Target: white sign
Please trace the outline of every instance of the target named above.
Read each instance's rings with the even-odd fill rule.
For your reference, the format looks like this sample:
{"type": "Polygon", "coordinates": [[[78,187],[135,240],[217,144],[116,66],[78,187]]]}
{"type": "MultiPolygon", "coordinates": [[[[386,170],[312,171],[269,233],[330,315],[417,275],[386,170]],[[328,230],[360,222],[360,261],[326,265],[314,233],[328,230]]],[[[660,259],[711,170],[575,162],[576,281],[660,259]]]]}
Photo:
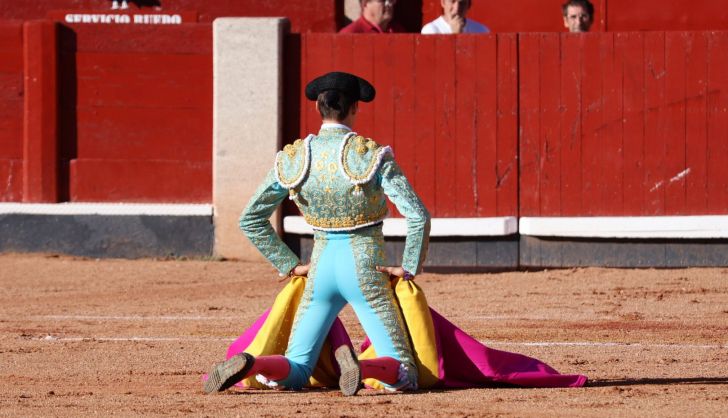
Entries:
{"type": "Polygon", "coordinates": [[[70,23],[105,24],[138,24],[159,25],[182,24],[182,16],[178,14],[121,14],[87,13],[79,14],[69,13],[64,16],[65,22],[70,23]]]}

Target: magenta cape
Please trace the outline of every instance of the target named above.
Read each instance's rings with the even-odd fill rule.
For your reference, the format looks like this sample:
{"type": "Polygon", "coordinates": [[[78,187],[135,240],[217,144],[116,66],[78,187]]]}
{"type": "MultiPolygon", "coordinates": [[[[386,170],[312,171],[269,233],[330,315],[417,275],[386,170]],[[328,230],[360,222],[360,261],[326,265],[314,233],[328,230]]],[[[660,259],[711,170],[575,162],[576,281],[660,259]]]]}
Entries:
{"type": "MultiPolygon", "coordinates": [[[[584,386],[588,377],[581,375],[564,375],[539,360],[523,355],[489,348],[464,332],[428,306],[422,290],[414,283],[398,279],[392,282],[412,341],[419,372],[419,388],[461,388],[506,385],[547,388],[584,386]]],[[[305,280],[297,277],[290,281],[278,296],[272,308],[268,310],[228,348],[227,358],[244,351],[250,352],[254,355],[283,354],[289,337],[293,315],[298,304],[305,280]]],[[[341,321],[337,318],[329,332],[311,381],[311,386],[336,386],[338,370],[333,357],[333,350],[342,344],[352,345],[351,340],[341,321]]],[[[360,358],[370,358],[375,356],[368,339],[362,345],[360,358]]],[[[242,386],[259,386],[249,378],[242,386]]],[[[375,381],[366,381],[369,387],[382,387],[375,381]]]]}

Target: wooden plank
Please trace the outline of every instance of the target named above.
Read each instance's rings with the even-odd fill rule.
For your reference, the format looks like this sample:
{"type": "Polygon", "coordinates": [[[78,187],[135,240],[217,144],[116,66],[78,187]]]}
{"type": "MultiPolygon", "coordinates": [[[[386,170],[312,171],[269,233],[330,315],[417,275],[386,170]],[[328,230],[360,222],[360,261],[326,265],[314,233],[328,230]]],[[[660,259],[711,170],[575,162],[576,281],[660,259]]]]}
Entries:
{"type": "Polygon", "coordinates": [[[643,215],[665,215],[665,186],[666,176],[664,168],[666,147],[664,141],[664,136],[666,132],[665,91],[665,34],[661,32],[645,33],[645,127],[645,152],[644,156],[646,197],[645,208],[643,215]]]}
{"type": "MultiPolygon", "coordinates": [[[[418,76],[415,64],[415,37],[411,35],[392,35],[387,37],[391,40],[390,47],[391,56],[385,61],[391,62],[392,91],[393,143],[396,160],[419,196],[424,198],[424,193],[429,192],[424,189],[425,185],[418,182],[417,177],[417,163],[415,159],[419,145],[415,134],[416,126],[422,122],[416,112],[416,80],[418,76]]],[[[399,215],[395,208],[390,203],[390,211],[395,215],[399,215]]],[[[432,206],[427,208],[433,210],[432,206]]]]}
{"type": "MultiPolygon", "coordinates": [[[[341,71],[354,73],[358,73],[357,66],[360,61],[358,59],[359,51],[354,51],[354,40],[359,35],[342,35],[332,38],[332,67],[327,71],[341,71]]],[[[366,35],[360,35],[362,36],[369,37],[366,35]]]]}
{"type": "Polygon", "coordinates": [[[581,198],[582,188],[582,172],[581,168],[582,148],[582,128],[581,123],[582,105],[582,85],[583,37],[566,34],[562,34],[561,39],[561,60],[560,64],[561,76],[560,84],[562,92],[561,99],[560,134],[561,185],[560,192],[561,199],[560,216],[577,216],[583,214],[581,198]]]}
{"type": "Polygon", "coordinates": [[[707,114],[708,92],[707,87],[708,33],[691,33],[687,34],[688,42],[685,59],[686,63],[686,135],[685,139],[686,147],[686,166],[691,170],[686,176],[686,212],[692,215],[705,214],[707,210],[707,114]]]}
{"type": "Polygon", "coordinates": [[[633,1],[629,0],[607,0],[607,7],[610,31],[682,31],[723,30],[728,29],[728,12],[723,1],[709,0],[676,1],[648,0],[633,1]]]}
{"type": "Polygon", "coordinates": [[[496,216],[518,216],[519,211],[518,204],[519,183],[518,178],[518,149],[519,145],[518,130],[518,49],[517,34],[499,34],[497,38],[497,115],[497,133],[496,144],[497,148],[496,177],[496,193],[497,199],[496,216]]]}
{"type": "Polygon", "coordinates": [[[604,187],[603,177],[604,173],[602,149],[603,136],[601,128],[603,119],[604,107],[602,89],[603,69],[600,61],[601,57],[600,46],[601,34],[593,33],[583,35],[583,56],[581,80],[582,88],[581,119],[582,131],[582,209],[583,215],[598,215],[604,213],[603,191],[604,187]]]}
{"type": "Polygon", "coordinates": [[[540,77],[540,36],[535,34],[519,34],[519,98],[520,128],[519,151],[520,205],[519,209],[521,216],[540,216],[540,179],[541,175],[539,162],[541,158],[539,142],[540,126],[540,114],[539,110],[541,82],[540,77]]]}
{"type": "MultiPolygon", "coordinates": [[[[23,40],[23,36],[22,21],[0,21],[0,53],[20,53],[22,56],[23,40]]],[[[22,64],[22,58],[21,60],[21,66],[22,64]]]]}
{"type": "Polygon", "coordinates": [[[76,58],[77,84],[77,102],[79,106],[162,107],[195,108],[212,108],[212,60],[210,55],[192,55],[109,53],[77,53],[76,58]]]}
{"type": "Polygon", "coordinates": [[[7,103],[8,105],[12,105],[18,102],[23,103],[23,75],[22,71],[18,73],[0,73],[0,103],[7,103]]]}
{"type": "Polygon", "coordinates": [[[666,98],[665,121],[666,128],[663,140],[666,148],[664,168],[666,181],[665,188],[665,215],[686,215],[686,177],[687,173],[686,158],[686,66],[687,34],[678,32],[666,32],[665,37],[665,64],[666,68],[665,89],[666,98]]]}
{"type": "Polygon", "coordinates": [[[435,68],[435,77],[437,81],[434,85],[435,113],[435,133],[434,150],[435,196],[435,209],[439,216],[444,217],[454,216],[454,209],[457,203],[453,183],[457,181],[454,160],[456,154],[460,151],[455,148],[457,144],[456,133],[456,94],[455,37],[449,36],[436,36],[435,41],[435,54],[437,61],[435,68]]]}
{"type": "Polygon", "coordinates": [[[127,52],[139,52],[173,54],[212,54],[212,24],[195,23],[193,24],[169,25],[76,25],[71,28],[75,36],[69,37],[61,37],[61,48],[73,50],[80,52],[112,52],[116,53],[127,52]]]}
{"type": "Polygon", "coordinates": [[[560,138],[561,126],[560,112],[561,106],[561,66],[560,36],[556,34],[541,34],[539,52],[540,91],[539,104],[540,111],[539,154],[540,192],[540,208],[539,213],[543,216],[559,216],[561,212],[561,202],[562,198],[560,194],[561,182],[560,138]]]}
{"type": "MultiPolygon", "coordinates": [[[[304,89],[307,83],[316,78],[326,73],[334,70],[333,55],[333,46],[334,36],[330,34],[307,34],[303,35],[306,42],[305,54],[306,70],[306,78],[302,80],[302,85],[304,89]]],[[[302,109],[306,111],[306,124],[302,123],[302,137],[310,133],[317,134],[321,124],[321,117],[315,109],[315,102],[306,100],[302,105],[302,109]]]]}
{"type": "MultiPolygon", "coordinates": [[[[500,114],[498,106],[502,96],[508,94],[508,91],[502,92],[500,86],[500,77],[506,77],[501,74],[503,65],[499,53],[499,38],[495,36],[481,37],[476,38],[474,62],[478,75],[475,79],[473,93],[476,103],[475,126],[476,144],[474,189],[475,197],[475,216],[483,217],[496,216],[498,200],[497,191],[498,178],[497,174],[498,164],[498,145],[499,141],[511,140],[517,142],[516,137],[504,138],[499,134],[500,114]]],[[[516,71],[515,65],[512,70],[516,71]]]]}
{"type": "Polygon", "coordinates": [[[0,101],[0,158],[18,159],[22,159],[23,155],[23,101],[0,101]]]}
{"type": "Polygon", "coordinates": [[[395,114],[394,102],[396,69],[393,60],[387,58],[393,57],[393,47],[394,39],[391,37],[379,38],[377,43],[373,45],[372,68],[372,72],[373,76],[371,80],[376,89],[377,94],[373,104],[370,108],[372,115],[372,128],[369,133],[378,143],[391,146],[396,151],[396,139],[394,136],[395,114]]]}
{"type": "Polygon", "coordinates": [[[623,84],[623,144],[624,148],[623,179],[623,215],[644,215],[646,189],[644,181],[644,157],[645,153],[644,138],[644,116],[645,108],[644,87],[645,83],[644,58],[644,34],[636,33],[616,33],[615,46],[618,54],[622,56],[623,64],[622,70],[623,84]]]}
{"type": "Polygon", "coordinates": [[[92,159],[88,160],[72,160],[71,167],[70,200],[76,202],[120,202],[209,203],[212,198],[212,163],[208,161],[155,161],[112,159],[92,159]]]}
{"type": "Polygon", "coordinates": [[[21,44],[21,48],[10,50],[0,50],[0,74],[22,74],[23,70],[23,61],[22,42],[21,44]]]}
{"type": "Polygon", "coordinates": [[[0,183],[0,202],[21,202],[23,195],[23,161],[19,158],[14,159],[0,158],[0,179],[3,179],[0,183]]]}
{"type": "Polygon", "coordinates": [[[92,158],[103,159],[164,159],[194,161],[212,161],[212,144],[209,139],[212,128],[211,114],[207,111],[202,111],[195,109],[171,109],[159,108],[152,112],[145,108],[126,108],[122,110],[112,107],[78,107],[77,112],[77,157],[84,159],[92,158]]]}
{"type": "MultiPolygon", "coordinates": [[[[454,153],[452,163],[454,170],[454,177],[451,185],[454,197],[451,203],[452,216],[463,217],[473,217],[477,214],[474,188],[477,157],[477,99],[475,95],[478,78],[485,76],[479,71],[476,60],[476,43],[481,37],[476,35],[455,36],[455,107],[456,113],[453,119],[455,124],[455,134],[453,140],[454,153]]],[[[488,72],[495,75],[495,61],[486,67],[492,69],[488,72]]]]}
{"type": "Polygon", "coordinates": [[[442,216],[437,210],[435,198],[435,144],[436,118],[440,117],[436,112],[434,86],[441,81],[437,79],[435,69],[440,60],[435,53],[435,45],[436,37],[430,36],[420,36],[414,38],[415,48],[415,113],[418,119],[414,127],[414,141],[416,146],[412,155],[407,156],[415,161],[414,179],[415,187],[432,216],[442,216]]]}
{"type": "Polygon", "coordinates": [[[57,25],[49,21],[31,21],[24,24],[24,38],[23,43],[24,57],[24,79],[23,152],[23,198],[26,203],[56,203],[59,198],[58,113],[58,102],[57,55],[57,25]]]}
{"type": "Polygon", "coordinates": [[[708,181],[707,185],[708,199],[707,212],[711,214],[722,214],[728,212],[728,165],[725,160],[728,155],[728,76],[728,57],[725,53],[728,47],[728,36],[721,32],[710,33],[709,42],[708,73],[708,88],[709,92],[708,111],[707,174],[708,181]]]}
{"type": "MultiPolygon", "coordinates": [[[[387,40],[382,37],[374,35],[353,35],[349,36],[336,37],[336,41],[348,38],[352,38],[351,51],[352,56],[348,64],[341,67],[352,73],[365,79],[371,83],[375,82],[374,65],[375,59],[385,59],[382,49],[383,43],[387,40]]],[[[357,117],[355,130],[366,136],[372,136],[374,132],[374,115],[376,110],[376,106],[383,101],[375,99],[374,101],[369,103],[359,102],[359,113],[357,117]]],[[[375,89],[380,93],[380,87],[374,84],[375,89]]]]}
{"type": "Polygon", "coordinates": [[[616,54],[615,39],[615,33],[603,33],[601,37],[600,53],[603,70],[602,76],[603,112],[601,131],[601,150],[602,160],[601,168],[603,183],[601,200],[603,213],[607,215],[620,215],[624,213],[623,204],[623,181],[624,163],[622,129],[623,107],[622,62],[623,58],[621,54],[616,54]]]}

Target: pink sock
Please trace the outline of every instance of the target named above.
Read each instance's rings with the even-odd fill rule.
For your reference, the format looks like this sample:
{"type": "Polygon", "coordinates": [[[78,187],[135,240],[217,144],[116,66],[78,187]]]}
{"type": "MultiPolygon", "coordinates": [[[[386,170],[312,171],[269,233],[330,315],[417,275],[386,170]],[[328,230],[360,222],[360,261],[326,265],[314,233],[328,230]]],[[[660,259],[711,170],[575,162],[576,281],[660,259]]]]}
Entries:
{"type": "Polygon", "coordinates": [[[380,357],[375,359],[361,360],[359,362],[363,379],[372,378],[388,384],[395,384],[398,380],[398,374],[400,363],[398,360],[390,357],[380,357]]]}
{"type": "Polygon", "coordinates": [[[290,365],[287,359],[281,355],[270,355],[268,356],[264,356],[256,357],[252,368],[246,377],[260,374],[271,380],[282,380],[289,376],[290,369],[290,365]]]}

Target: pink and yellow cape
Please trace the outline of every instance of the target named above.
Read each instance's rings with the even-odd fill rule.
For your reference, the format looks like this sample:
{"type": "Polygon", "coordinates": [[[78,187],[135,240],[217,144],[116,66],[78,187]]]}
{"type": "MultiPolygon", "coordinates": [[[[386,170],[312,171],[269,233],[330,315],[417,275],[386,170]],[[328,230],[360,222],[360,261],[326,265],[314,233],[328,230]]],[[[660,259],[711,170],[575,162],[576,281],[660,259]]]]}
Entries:
{"type": "MultiPolygon", "coordinates": [[[[487,347],[460,329],[429,307],[423,291],[412,281],[407,281],[397,278],[391,282],[412,342],[419,373],[419,385],[420,389],[437,388],[459,388],[491,386],[504,384],[525,387],[582,387],[587,381],[587,377],[582,375],[563,375],[548,365],[538,360],[524,355],[497,350],[487,347]]],[[[285,353],[295,313],[305,286],[306,277],[293,277],[277,296],[273,305],[227,349],[227,358],[244,351],[256,356],[285,353]]],[[[322,348],[319,359],[309,383],[313,387],[336,387],[338,383],[338,368],[333,356],[334,349],[344,344],[353,345],[341,321],[337,317],[322,348]]],[[[368,339],[362,345],[360,359],[377,357],[368,339]]],[[[251,377],[244,380],[237,386],[263,388],[261,384],[251,377]]],[[[377,380],[369,379],[364,383],[371,388],[384,388],[377,380]]]]}

